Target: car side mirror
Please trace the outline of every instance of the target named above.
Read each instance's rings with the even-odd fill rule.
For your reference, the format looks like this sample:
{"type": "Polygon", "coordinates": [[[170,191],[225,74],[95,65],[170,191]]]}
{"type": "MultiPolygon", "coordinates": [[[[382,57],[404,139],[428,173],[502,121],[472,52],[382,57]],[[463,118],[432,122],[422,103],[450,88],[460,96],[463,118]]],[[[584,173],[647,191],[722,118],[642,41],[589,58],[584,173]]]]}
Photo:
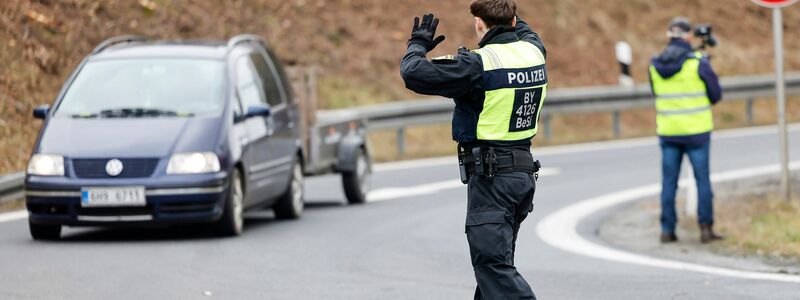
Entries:
{"type": "Polygon", "coordinates": [[[33,113],[33,117],[38,119],[42,119],[42,120],[46,119],[49,112],[49,105],[41,105],[34,108],[33,113]]]}
{"type": "Polygon", "coordinates": [[[265,105],[254,105],[249,107],[248,108],[246,115],[245,113],[245,118],[249,118],[259,116],[268,117],[271,113],[270,108],[265,105]]]}

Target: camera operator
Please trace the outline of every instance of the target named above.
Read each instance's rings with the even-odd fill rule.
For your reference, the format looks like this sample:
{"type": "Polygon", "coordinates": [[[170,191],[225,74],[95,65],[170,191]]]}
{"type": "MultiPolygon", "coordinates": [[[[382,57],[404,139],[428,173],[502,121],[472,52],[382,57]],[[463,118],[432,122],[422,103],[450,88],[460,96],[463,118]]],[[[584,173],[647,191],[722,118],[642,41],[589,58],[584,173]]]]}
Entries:
{"type": "MultiPolygon", "coordinates": [[[[677,220],[675,200],[677,186],[683,155],[687,154],[693,167],[698,193],[698,220],[701,230],[701,242],[706,243],[721,239],[712,229],[713,221],[713,195],[709,174],[710,135],[714,125],[711,107],[721,99],[721,90],[717,76],[711,66],[707,56],[700,51],[694,50],[691,43],[693,39],[691,23],[685,18],[674,18],[668,28],[669,44],[665,50],[651,61],[650,72],[650,81],[653,92],[656,97],[657,127],[662,153],[661,243],[677,242],[675,231],[677,220]]],[[[703,41],[703,45],[713,46],[716,42],[711,34],[710,26],[699,26],[695,32],[703,41]]]]}

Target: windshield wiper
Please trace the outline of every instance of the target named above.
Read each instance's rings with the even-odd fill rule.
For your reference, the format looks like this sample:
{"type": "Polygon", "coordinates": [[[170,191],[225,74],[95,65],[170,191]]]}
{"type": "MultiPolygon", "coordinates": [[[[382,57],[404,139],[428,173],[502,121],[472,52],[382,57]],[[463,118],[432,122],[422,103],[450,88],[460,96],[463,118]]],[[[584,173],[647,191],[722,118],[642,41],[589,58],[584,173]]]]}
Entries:
{"type": "Polygon", "coordinates": [[[120,108],[118,109],[110,109],[99,111],[101,112],[95,116],[110,118],[141,117],[175,116],[191,116],[194,114],[173,111],[169,110],[156,109],[146,108],[120,108]]]}

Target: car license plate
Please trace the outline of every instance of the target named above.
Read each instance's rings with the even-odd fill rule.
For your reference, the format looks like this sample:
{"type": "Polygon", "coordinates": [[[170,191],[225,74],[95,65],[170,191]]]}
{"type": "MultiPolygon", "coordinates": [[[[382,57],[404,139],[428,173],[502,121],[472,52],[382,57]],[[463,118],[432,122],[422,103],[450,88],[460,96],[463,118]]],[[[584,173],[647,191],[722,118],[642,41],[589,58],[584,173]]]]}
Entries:
{"type": "Polygon", "coordinates": [[[81,194],[81,203],[82,207],[97,207],[120,206],[146,206],[145,187],[115,187],[113,188],[83,188],[81,194]]]}

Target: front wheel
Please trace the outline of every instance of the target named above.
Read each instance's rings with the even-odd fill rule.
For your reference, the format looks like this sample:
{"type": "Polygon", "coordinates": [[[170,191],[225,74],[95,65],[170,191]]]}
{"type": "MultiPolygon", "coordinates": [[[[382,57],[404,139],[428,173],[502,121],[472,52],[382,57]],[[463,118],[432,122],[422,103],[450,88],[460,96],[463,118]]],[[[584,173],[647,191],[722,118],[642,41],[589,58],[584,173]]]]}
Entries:
{"type": "Polygon", "coordinates": [[[241,174],[239,169],[234,169],[229,189],[229,193],[225,202],[223,214],[220,220],[217,221],[216,230],[219,235],[226,236],[240,236],[243,230],[244,192],[241,174]]]}
{"type": "Polygon", "coordinates": [[[369,158],[364,150],[365,149],[359,149],[357,154],[355,171],[342,172],[342,180],[345,194],[349,204],[362,204],[366,202],[367,195],[371,187],[371,177],[372,173],[369,158]]]}
{"type": "Polygon", "coordinates": [[[292,167],[291,177],[289,186],[284,194],[280,198],[274,207],[274,211],[277,219],[299,219],[304,208],[303,188],[304,184],[304,178],[302,166],[299,160],[296,160],[292,167]]]}
{"type": "Polygon", "coordinates": [[[29,228],[31,236],[35,240],[56,240],[60,239],[60,237],[62,226],[58,225],[40,225],[29,222],[29,228]]]}

